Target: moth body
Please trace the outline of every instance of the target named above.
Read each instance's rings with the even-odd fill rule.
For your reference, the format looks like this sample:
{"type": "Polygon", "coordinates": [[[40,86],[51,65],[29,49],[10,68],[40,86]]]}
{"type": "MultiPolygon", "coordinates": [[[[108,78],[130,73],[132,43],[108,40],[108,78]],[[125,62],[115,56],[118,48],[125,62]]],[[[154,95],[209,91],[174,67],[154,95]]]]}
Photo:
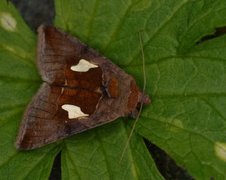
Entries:
{"type": "Polygon", "coordinates": [[[19,149],[23,149],[27,150],[37,148],[64,138],[113,121],[120,117],[132,115],[135,119],[138,113],[138,109],[141,103],[146,104],[150,102],[149,98],[140,91],[133,77],[129,75],[105,57],[101,55],[81,42],[76,38],[71,36],[52,26],[40,26],[38,30],[38,40],[37,63],[40,74],[43,80],[42,85],[28,106],[24,114],[17,139],[16,146],[19,149]]]}

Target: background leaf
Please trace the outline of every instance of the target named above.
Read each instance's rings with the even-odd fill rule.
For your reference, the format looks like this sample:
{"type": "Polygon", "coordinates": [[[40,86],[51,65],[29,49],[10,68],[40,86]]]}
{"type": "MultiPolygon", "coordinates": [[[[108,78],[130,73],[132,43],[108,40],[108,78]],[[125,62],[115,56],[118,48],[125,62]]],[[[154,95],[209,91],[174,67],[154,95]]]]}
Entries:
{"type": "Polygon", "coordinates": [[[129,131],[122,122],[119,120],[114,123],[101,127],[71,138],[65,141],[65,145],[62,151],[62,174],[64,179],[133,179],[161,179],[147,150],[140,136],[136,134],[132,137],[130,144],[125,153],[123,157],[122,156],[123,150],[129,135],[129,131]]]}
{"type": "Polygon", "coordinates": [[[119,163],[124,148],[130,131],[130,123],[123,119],[110,124],[72,137],[60,143],[56,143],[43,148],[27,152],[17,152],[13,146],[23,111],[41,83],[35,64],[36,37],[27,27],[11,5],[7,5],[4,0],[0,2],[0,121],[0,175],[3,179],[47,179],[55,156],[62,149],[62,178],[67,179],[79,178],[106,179],[162,179],[144,145],[142,136],[146,138],[166,151],[180,165],[187,169],[191,175],[197,179],[226,179],[226,137],[225,109],[226,105],[225,60],[225,36],[202,42],[200,41],[205,35],[214,33],[216,27],[224,26],[226,22],[226,2],[219,0],[181,0],[162,1],[136,0],[120,0],[108,1],[92,0],[88,1],[76,0],[55,0],[56,14],[55,24],[59,27],[80,39],[99,51],[136,78],[138,83],[142,88],[142,63],[139,42],[139,31],[143,36],[147,78],[147,91],[152,99],[152,104],[144,109],[123,160],[119,163]],[[6,18],[10,15],[17,22],[15,29],[12,20],[6,18]],[[8,31],[4,23],[6,19],[9,26],[8,31]]]}

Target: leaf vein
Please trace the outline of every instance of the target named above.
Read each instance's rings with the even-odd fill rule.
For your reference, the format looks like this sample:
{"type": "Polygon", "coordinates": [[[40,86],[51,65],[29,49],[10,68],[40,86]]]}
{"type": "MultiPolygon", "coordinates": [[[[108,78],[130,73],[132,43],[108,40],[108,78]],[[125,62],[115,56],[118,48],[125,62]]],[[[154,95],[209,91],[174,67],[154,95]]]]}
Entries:
{"type": "MultiPolygon", "coordinates": [[[[176,16],[178,11],[188,3],[191,1],[188,0],[186,1],[185,1],[176,8],[172,15],[168,16],[168,17],[159,27],[145,43],[144,41],[143,49],[145,49],[149,44],[157,35],[159,32],[160,34],[161,29],[163,29],[174,17],[175,16],[176,16]]],[[[137,53],[134,54],[130,62],[131,62],[139,55],[141,50],[139,49],[138,48],[137,53]]]]}
{"type": "Polygon", "coordinates": [[[120,29],[121,28],[123,23],[125,19],[125,18],[129,12],[133,4],[132,2],[131,4],[129,4],[122,16],[123,17],[119,17],[119,21],[118,22],[115,26],[114,30],[112,32],[110,36],[109,34],[110,39],[108,41],[105,45],[104,49],[106,52],[106,50],[109,46],[113,40],[114,40],[117,33],[120,29]]]}

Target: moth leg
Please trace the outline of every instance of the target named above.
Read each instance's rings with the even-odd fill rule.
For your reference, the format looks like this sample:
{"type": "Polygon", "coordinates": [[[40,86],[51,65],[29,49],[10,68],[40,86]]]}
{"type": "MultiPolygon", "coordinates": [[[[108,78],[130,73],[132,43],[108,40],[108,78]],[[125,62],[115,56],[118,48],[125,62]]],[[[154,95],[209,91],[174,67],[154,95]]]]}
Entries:
{"type": "Polygon", "coordinates": [[[136,109],[134,109],[131,113],[130,111],[129,117],[130,117],[134,119],[136,119],[139,113],[140,112],[136,109]]]}

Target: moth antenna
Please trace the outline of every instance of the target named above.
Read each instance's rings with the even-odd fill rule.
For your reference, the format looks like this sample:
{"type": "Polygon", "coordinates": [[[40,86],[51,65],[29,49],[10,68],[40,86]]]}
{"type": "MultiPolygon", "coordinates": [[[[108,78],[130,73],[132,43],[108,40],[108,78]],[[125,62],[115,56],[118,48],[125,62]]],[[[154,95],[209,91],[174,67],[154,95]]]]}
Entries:
{"type": "MultiPolygon", "coordinates": [[[[142,93],[144,94],[146,87],[146,78],[145,63],[145,59],[143,45],[143,40],[142,35],[140,30],[139,32],[139,42],[141,51],[142,61],[143,78],[143,86],[142,93]]],[[[128,146],[134,131],[137,123],[139,119],[143,106],[144,102],[142,100],[140,106],[138,113],[138,114],[135,120],[131,130],[127,141],[122,153],[119,163],[123,162],[122,161],[127,148],[128,148],[128,146]]]]}
{"type": "MultiPolygon", "coordinates": [[[[143,87],[142,92],[144,95],[146,88],[146,76],[145,63],[145,59],[143,45],[143,40],[141,32],[139,30],[139,36],[140,44],[142,59],[142,63],[143,77],[143,87]]],[[[142,107],[144,103],[142,101],[141,105],[142,107]]],[[[140,109],[142,109],[141,107],[140,109]]]]}

